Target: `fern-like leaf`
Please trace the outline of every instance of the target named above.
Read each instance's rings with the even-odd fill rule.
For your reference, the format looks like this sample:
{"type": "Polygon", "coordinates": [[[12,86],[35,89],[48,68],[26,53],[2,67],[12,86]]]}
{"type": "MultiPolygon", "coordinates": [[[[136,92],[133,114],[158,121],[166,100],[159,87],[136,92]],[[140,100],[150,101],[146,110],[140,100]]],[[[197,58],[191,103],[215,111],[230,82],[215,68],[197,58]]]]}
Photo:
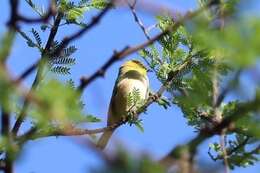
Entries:
{"type": "Polygon", "coordinates": [[[92,7],[98,9],[103,9],[108,5],[108,1],[106,0],[92,0],[91,4],[89,5],[92,7]]]}
{"type": "Polygon", "coordinates": [[[56,58],[50,62],[52,63],[50,64],[61,65],[74,65],[76,60],[75,58],[56,58]]]}
{"type": "Polygon", "coordinates": [[[86,6],[89,1],[90,0],[80,0],[78,4],[78,6],[82,7],[80,6],[86,6]]]}
{"type": "Polygon", "coordinates": [[[56,66],[52,68],[51,67],[51,71],[55,73],[65,75],[70,74],[70,68],[62,66],[56,66]]]}
{"type": "Polygon", "coordinates": [[[134,104],[137,104],[139,100],[140,101],[141,100],[140,91],[139,89],[134,88],[132,94],[133,96],[133,100],[134,104]]]}
{"type": "Polygon", "coordinates": [[[46,12],[45,12],[43,7],[40,7],[35,4],[32,0],[25,0],[30,7],[40,16],[41,16],[41,17],[45,15],[46,12]]]}
{"type": "Polygon", "coordinates": [[[56,39],[52,44],[51,46],[53,50],[57,49],[60,44],[56,39]]]}
{"type": "Polygon", "coordinates": [[[31,32],[32,32],[34,37],[36,41],[38,46],[41,47],[42,43],[39,33],[33,28],[32,28],[31,32]]]}
{"type": "Polygon", "coordinates": [[[26,40],[28,46],[31,47],[38,47],[38,45],[32,41],[32,40],[29,36],[25,35],[27,34],[22,31],[18,30],[19,34],[26,40]]]}
{"type": "Polygon", "coordinates": [[[63,57],[69,57],[70,56],[77,51],[77,48],[74,46],[69,46],[69,47],[64,49],[62,55],[63,53],[63,57]]]}
{"type": "Polygon", "coordinates": [[[133,104],[134,103],[132,93],[130,93],[132,92],[128,93],[127,98],[127,107],[131,107],[133,104]]]}

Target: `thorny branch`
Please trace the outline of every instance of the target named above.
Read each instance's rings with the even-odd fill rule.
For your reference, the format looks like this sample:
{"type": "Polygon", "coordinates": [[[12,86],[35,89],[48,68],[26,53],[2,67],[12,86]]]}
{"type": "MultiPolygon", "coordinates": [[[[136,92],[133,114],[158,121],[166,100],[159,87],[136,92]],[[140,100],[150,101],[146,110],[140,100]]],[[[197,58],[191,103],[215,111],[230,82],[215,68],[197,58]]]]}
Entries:
{"type": "Polygon", "coordinates": [[[137,15],[135,8],[137,1],[138,0],[133,0],[135,1],[131,4],[128,0],[126,0],[130,9],[131,9],[131,11],[134,17],[135,22],[137,23],[143,32],[145,36],[149,41],[150,39],[150,37],[143,23],[137,15]]]}
{"type": "MultiPolygon", "coordinates": [[[[149,40],[151,39],[149,35],[149,31],[148,29],[150,28],[146,29],[143,23],[139,17],[137,15],[135,8],[136,4],[138,0],[133,0],[135,1],[131,4],[128,0],[124,0],[128,2],[127,3],[130,9],[135,21],[138,25],[144,34],[148,41],[149,40]]],[[[151,64],[147,61],[148,60],[144,58],[144,60],[149,66],[150,68],[151,66],[151,64]]],[[[160,60],[159,62],[162,64],[162,63],[160,60]]]]}
{"type": "Polygon", "coordinates": [[[156,35],[145,42],[135,46],[131,47],[127,46],[120,51],[119,52],[115,51],[114,53],[103,66],[94,73],[89,77],[82,77],[81,80],[80,86],[77,88],[81,91],[92,82],[99,77],[105,76],[104,75],[106,70],[114,63],[129,55],[138,51],[152,44],[161,38],[169,33],[173,32],[178,28],[185,22],[190,19],[194,17],[206,9],[212,6],[211,2],[209,5],[204,6],[193,12],[190,12],[185,15],[175,22],[173,26],[170,26],[167,28],[162,32],[156,35]]]}

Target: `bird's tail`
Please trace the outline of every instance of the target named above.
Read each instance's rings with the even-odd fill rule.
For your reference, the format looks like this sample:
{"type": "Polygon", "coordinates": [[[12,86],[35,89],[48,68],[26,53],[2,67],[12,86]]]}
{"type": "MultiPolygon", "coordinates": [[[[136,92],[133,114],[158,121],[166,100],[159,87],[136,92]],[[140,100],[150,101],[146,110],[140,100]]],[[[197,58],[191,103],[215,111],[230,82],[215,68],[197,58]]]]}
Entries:
{"type": "Polygon", "coordinates": [[[114,131],[115,130],[107,130],[109,131],[105,131],[100,138],[97,143],[97,148],[99,148],[103,150],[106,146],[114,131]]]}

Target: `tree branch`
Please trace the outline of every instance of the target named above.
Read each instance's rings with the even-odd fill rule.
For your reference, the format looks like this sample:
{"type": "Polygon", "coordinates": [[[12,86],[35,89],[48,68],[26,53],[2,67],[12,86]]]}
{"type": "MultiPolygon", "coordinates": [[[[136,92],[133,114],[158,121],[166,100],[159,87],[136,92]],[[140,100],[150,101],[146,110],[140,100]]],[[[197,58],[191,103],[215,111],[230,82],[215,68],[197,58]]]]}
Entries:
{"type": "Polygon", "coordinates": [[[225,173],[229,173],[230,171],[229,167],[228,156],[226,148],[226,129],[223,129],[220,135],[220,143],[221,151],[223,155],[224,164],[225,166],[225,173]]]}
{"type": "MultiPolygon", "coordinates": [[[[0,105],[1,107],[1,132],[2,138],[6,141],[7,147],[4,160],[4,164],[2,164],[4,172],[7,173],[13,173],[13,169],[12,146],[12,136],[10,132],[10,123],[11,123],[9,110],[4,105],[0,105]]],[[[9,29],[5,37],[4,41],[7,41],[3,44],[6,44],[2,49],[0,52],[0,66],[4,66],[3,67],[4,70],[6,66],[6,60],[9,55],[13,42],[15,34],[15,30],[18,21],[17,17],[19,2],[19,0],[9,0],[11,12],[10,17],[10,18],[8,22],[8,29],[9,29]]],[[[6,96],[9,97],[9,95],[6,96]]]]}
{"type": "MultiPolygon", "coordinates": [[[[229,150],[226,150],[226,155],[229,156],[236,152],[238,150],[245,146],[250,138],[250,137],[247,136],[244,140],[235,147],[229,150]]],[[[221,159],[223,159],[223,155],[219,155],[221,154],[218,155],[215,157],[212,156],[211,158],[215,161],[221,159]]]]}
{"type": "Polygon", "coordinates": [[[128,122],[129,118],[127,117],[125,117],[119,122],[109,126],[101,128],[93,129],[82,129],[71,126],[67,126],[66,128],[58,129],[59,128],[49,131],[51,132],[45,133],[38,131],[37,127],[32,127],[29,131],[24,134],[17,137],[16,139],[21,143],[25,142],[29,140],[34,140],[39,138],[55,136],[75,136],[88,135],[100,133],[114,129],[128,122]]]}
{"type": "Polygon", "coordinates": [[[131,9],[132,14],[134,17],[135,21],[141,29],[143,32],[145,36],[149,41],[150,39],[150,37],[143,23],[139,17],[137,15],[135,8],[135,6],[137,2],[137,0],[134,0],[133,4],[132,4],[127,0],[126,0],[130,9],[131,9]]]}
{"type": "MultiPolygon", "coordinates": [[[[238,119],[243,117],[247,112],[256,111],[260,110],[260,108],[259,104],[260,98],[256,97],[253,101],[250,101],[246,103],[240,104],[237,109],[228,116],[225,118],[218,124],[211,128],[207,127],[203,128],[205,129],[200,130],[199,134],[191,140],[182,146],[183,147],[187,148],[192,153],[196,152],[198,146],[207,139],[215,135],[216,134],[220,134],[225,127],[227,130],[231,129],[232,131],[232,124],[238,120],[238,119]]],[[[170,166],[172,163],[169,161],[174,160],[175,160],[176,155],[180,150],[180,148],[181,147],[177,146],[171,150],[167,155],[160,160],[160,162],[164,165],[170,166]]]]}
{"type": "Polygon", "coordinates": [[[19,20],[18,16],[18,12],[19,0],[10,0],[9,3],[10,1],[11,14],[10,19],[7,24],[8,26],[14,29],[18,26],[15,25],[17,25],[17,21],[19,20]]]}
{"type": "Polygon", "coordinates": [[[5,173],[12,173],[13,171],[13,160],[11,155],[14,154],[11,151],[12,145],[11,141],[12,141],[10,133],[10,114],[5,111],[3,107],[2,109],[1,122],[2,123],[1,125],[2,129],[1,127],[2,138],[3,136],[6,140],[6,142],[8,145],[6,153],[5,160],[4,158],[5,165],[4,169],[5,173]]]}
{"type": "MultiPolygon", "coordinates": [[[[36,76],[34,80],[30,92],[29,90],[29,94],[36,88],[41,79],[42,71],[42,67],[43,69],[45,59],[47,56],[51,47],[51,45],[53,42],[58,30],[58,27],[61,21],[63,14],[59,12],[54,22],[54,24],[51,30],[45,47],[42,53],[42,56],[40,60],[41,66],[39,66],[36,76]]],[[[16,136],[23,121],[24,121],[29,104],[30,103],[28,99],[25,99],[23,104],[22,109],[16,121],[12,130],[13,135],[16,136]]],[[[18,82],[16,79],[15,83],[19,83],[20,79],[18,79],[18,82]]],[[[37,67],[38,65],[34,66],[37,67]]]]}
{"type": "MultiPolygon", "coordinates": [[[[144,34],[148,41],[149,40],[151,39],[149,35],[148,31],[145,27],[143,23],[139,17],[137,15],[135,8],[137,1],[138,0],[134,0],[133,4],[131,4],[128,0],[124,0],[128,2],[127,3],[130,9],[135,21],[138,25],[144,34]]],[[[151,66],[151,65],[148,60],[144,58],[144,60],[147,64],[150,68],[151,66]]],[[[160,62],[159,60],[160,64],[162,64],[161,60],[160,62]]]]}

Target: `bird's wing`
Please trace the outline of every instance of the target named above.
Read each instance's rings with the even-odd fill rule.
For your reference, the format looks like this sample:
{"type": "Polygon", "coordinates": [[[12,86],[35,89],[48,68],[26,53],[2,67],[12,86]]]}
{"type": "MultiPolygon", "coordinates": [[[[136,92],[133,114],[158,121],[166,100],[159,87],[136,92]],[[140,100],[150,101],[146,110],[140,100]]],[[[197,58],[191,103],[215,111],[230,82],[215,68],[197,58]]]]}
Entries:
{"type": "Polygon", "coordinates": [[[120,75],[120,70],[119,73],[115,83],[114,86],[112,93],[112,95],[110,101],[108,113],[107,125],[109,125],[113,124],[115,120],[114,119],[113,115],[115,110],[116,104],[115,106],[115,101],[118,90],[118,83],[121,81],[122,77],[120,75]]]}

